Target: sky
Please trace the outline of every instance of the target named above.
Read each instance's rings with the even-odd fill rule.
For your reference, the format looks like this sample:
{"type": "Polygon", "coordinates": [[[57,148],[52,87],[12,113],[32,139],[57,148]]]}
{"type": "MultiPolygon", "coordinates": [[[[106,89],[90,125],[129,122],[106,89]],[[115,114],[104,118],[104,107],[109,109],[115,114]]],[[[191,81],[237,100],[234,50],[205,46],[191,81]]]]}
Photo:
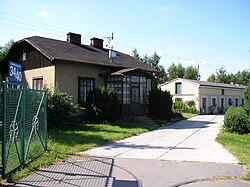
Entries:
{"type": "Polygon", "coordinates": [[[0,0],[0,46],[4,46],[7,42],[11,40],[17,41],[30,36],[40,36],[62,40],[66,40],[66,34],[69,32],[77,33],[82,35],[82,44],[90,45],[90,38],[95,37],[104,39],[105,45],[109,43],[107,38],[114,34],[114,50],[120,51],[131,55],[135,47],[141,56],[145,55],[150,56],[156,51],[161,56],[160,65],[163,65],[166,69],[173,63],[180,63],[185,67],[189,66],[200,67],[201,80],[206,80],[208,76],[217,71],[222,66],[226,68],[227,72],[232,73],[250,68],[250,0],[135,0],[90,0],[39,0],[0,0]]]}

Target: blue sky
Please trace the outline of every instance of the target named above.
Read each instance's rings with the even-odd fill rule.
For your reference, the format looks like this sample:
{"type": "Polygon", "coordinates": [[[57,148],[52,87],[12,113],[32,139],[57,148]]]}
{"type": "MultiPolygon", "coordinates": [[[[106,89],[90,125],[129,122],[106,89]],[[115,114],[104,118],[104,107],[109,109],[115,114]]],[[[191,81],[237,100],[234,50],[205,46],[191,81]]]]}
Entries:
{"type": "Polygon", "coordinates": [[[66,32],[74,32],[82,35],[82,44],[90,44],[90,37],[97,37],[101,38],[111,36],[112,31],[114,34],[114,49],[120,51],[130,54],[135,47],[141,55],[147,54],[149,57],[155,50],[161,57],[161,64],[167,69],[173,62],[178,63],[182,63],[185,67],[189,65],[197,66],[198,61],[200,65],[201,80],[206,80],[209,75],[216,72],[217,69],[223,65],[229,72],[235,73],[239,70],[250,69],[250,55],[249,51],[250,43],[250,0],[153,0],[127,0],[119,1],[111,0],[107,1],[97,0],[88,1],[84,0],[74,0],[70,1],[58,0],[45,0],[41,1],[27,0],[1,0],[0,5],[0,46],[2,46],[11,39],[15,41],[31,36],[37,35],[57,39],[66,40],[66,32]]]}

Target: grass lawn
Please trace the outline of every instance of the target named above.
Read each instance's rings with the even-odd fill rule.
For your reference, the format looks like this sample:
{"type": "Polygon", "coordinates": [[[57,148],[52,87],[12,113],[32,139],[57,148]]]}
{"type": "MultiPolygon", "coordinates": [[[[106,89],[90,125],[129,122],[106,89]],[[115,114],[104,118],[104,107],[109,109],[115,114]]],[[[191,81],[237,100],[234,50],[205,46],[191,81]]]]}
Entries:
{"type": "Polygon", "coordinates": [[[36,160],[29,164],[23,169],[12,176],[11,177],[12,180],[16,180],[23,177],[27,175],[31,172],[38,168],[47,166],[57,161],[66,159],[70,156],[94,147],[99,146],[116,141],[122,139],[145,132],[152,130],[156,128],[156,126],[146,124],[138,122],[132,121],[121,121],[114,124],[90,124],[76,125],[72,125],[66,130],[57,130],[49,131],[48,151],[36,160]]]}
{"type": "Polygon", "coordinates": [[[241,164],[245,165],[246,167],[246,174],[244,178],[246,180],[250,180],[250,134],[244,135],[235,134],[231,133],[221,132],[216,139],[219,143],[220,143],[233,154],[237,157],[241,164]]]}
{"type": "Polygon", "coordinates": [[[182,113],[182,114],[185,119],[189,119],[190,118],[198,115],[199,114],[186,113],[182,113]]]}

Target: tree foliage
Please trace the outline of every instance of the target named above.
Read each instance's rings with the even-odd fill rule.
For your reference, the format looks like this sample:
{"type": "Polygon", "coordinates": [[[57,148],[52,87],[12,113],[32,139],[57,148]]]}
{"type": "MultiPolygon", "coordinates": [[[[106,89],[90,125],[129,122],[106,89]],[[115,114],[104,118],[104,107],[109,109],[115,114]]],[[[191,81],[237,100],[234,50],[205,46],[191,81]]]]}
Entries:
{"type": "Polygon", "coordinates": [[[192,66],[188,66],[185,70],[184,77],[183,78],[187,79],[198,80],[199,79],[199,75],[198,68],[196,68],[192,66]]]}
{"type": "Polygon", "coordinates": [[[0,45],[0,62],[3,60],[9,51],[9,50],[13,44],[14,42],[14,40],[12,39],[2,47],[0,45]]]}
{"type": "Polygon", "coordinates": [[[136,59],[158,70],[159,70],[159,74],[158,72],[156,83],[159,84],[166,82],[168,80],[166,71],[165,70],[164,66],[160,65],[160,61],[161,57],[155,51],[154,54],[151,56],[146,55],[148,54],[144,54],[143,57],[140,56],[136,48],[132,51],[132,56],[136,59]]]}
{"type": "Polygon", "coordinates": [[[208,78],[207,81],[211,82],[226,83],[230,83],[242,85],[246,85],[246,87],[249,83],[250,78],[250,74],[249,70],[238,71],[236,74],[231,73],[227,73],[227,72],[224,66],[221,66],[217,72],[216,70],[216,74],[212,73],[208,78]]]}
{"type": "Polygon", "coordinates": [[[183,64],[178,63],[178,65],[175,65],[173,62],[167,70],[168,75],[168,79],[169,81],[177,78],[183,78],[185,73],[185,68],[181,65],[183,64]]]}

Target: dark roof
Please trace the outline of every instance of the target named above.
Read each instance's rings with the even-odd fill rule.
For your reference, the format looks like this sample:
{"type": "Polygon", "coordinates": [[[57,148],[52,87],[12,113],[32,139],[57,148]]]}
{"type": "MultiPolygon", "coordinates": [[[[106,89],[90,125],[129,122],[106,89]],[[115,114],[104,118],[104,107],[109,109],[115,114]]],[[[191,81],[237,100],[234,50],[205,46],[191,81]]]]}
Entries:
{"type": "Polygon", "coordinates": [[[86,63],[98,65],[102,65],[114,67],[125,68],[139,68],[142,70],[150,72],[159,72],[155,69],[146,64],[142,63],[131,56],[117,51],[117,56],[112,63],[110,58],[109,60],[109,50],[104,48],[102,49],[86,45],[76,45],[69,42],[36,36],[32,37],[26,38],[15,43],[20,43],[24,41],[28,42],[31,45],[39,51],[45,56],[52,61],[57,60],[61,60],[86,63]]]}
{"type": "Polygon", "coordinates": [[[186,79],[179,78],[172,80],[168,82],[161,84],[163,85],[171,82],[180,80],[192,83],[198,84],[199,86],[210,87],[216,87],[225,88],[240,89],[245,89],[246,87],[247,86],[239,85],[230,84],[222,83],[212,82],[202,81],[196,80],[186,79]]]}

